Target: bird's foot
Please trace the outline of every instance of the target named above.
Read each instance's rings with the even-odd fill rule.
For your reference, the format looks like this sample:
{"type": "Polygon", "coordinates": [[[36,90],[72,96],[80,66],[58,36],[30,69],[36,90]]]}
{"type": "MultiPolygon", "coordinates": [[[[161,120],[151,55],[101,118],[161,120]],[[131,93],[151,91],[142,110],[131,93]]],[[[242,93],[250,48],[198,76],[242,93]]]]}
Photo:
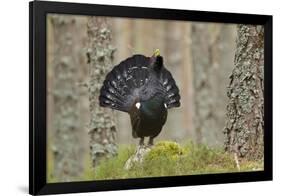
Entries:
{"type": "Polygon", "coordinates": [[[144,137],[142,137],[139,142],[139,146],[144,146],[144,137]]]}
{"type": "Polygon", "coordinates": [[[148,147],[149,147],[153,146],[153,139],[155,138],[150,137],[148,143],[148,147]]]}

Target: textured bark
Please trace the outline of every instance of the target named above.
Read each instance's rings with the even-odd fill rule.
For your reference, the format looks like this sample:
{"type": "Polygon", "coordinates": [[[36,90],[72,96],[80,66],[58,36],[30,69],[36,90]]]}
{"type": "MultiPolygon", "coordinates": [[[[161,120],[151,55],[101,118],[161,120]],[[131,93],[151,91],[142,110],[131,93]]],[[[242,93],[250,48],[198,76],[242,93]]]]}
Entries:
{"type": "Polygon", "coordinates": [[[197,142],[217,146],[223,145],[223,136],[222,131],[225,124],[224,117],[225,119],[225,106],[227,103],[227,98],[224,90],[227,86],[227,75],[224,73],[230,73],[232,66],[232,58],[228,55],[234,53],[235,43],[235,38],[233,34],[231,34],[232,27],[226,25],[222,26],[218,24],[198,23],[194,23],[192,26],[192,45],[191,52],[192,50],[194,94],[194,118],[196,138],[197,142]]]}
{"type": "Polygon", "coordinates": [[[111,109],[105,108],[99,106],[99,98],[100,89],[107,73],[112,70],[113,62],[113,56],[115,50],[111,44],[112,40],[112,35],[110,27],[109,20],[105,17],[90,17],[88,23],[88,42],[89,44],[87,52],[88,62],[90,67],[89,68],[90,75],[89,88],[88,87],[89,92],[90,112],[91,113],[90,118],[89,130],[90,142],[91,157],[94,167],[98,164],[100,160],[104,158],[108,158],[117,154],[117,147],[115,142],[116,136],[116,127],[115,122],[114,113],[111,109]]]}
{"type": "Polygon", "coordinates": [[[264,66],[264,31],[262,26],[244,25],[238,25],[237,30],[238,34],[236,42],[236,50],[234,64],[234,68],[230,77],[230,83],[228,87],[227,94],[229,101],[227,108],[227,123],[225,129],[225,148],[227,151],[237,153],[238,157],[243,157],[249,159],[263,159],[264,145],[263,139],[264,133],[264,97],[263,99],[264,88],[263,84],[264,80],[263,72],[264,66]]]}
{"type": "Polygon", "coordinates": [[[54,58],[53,62],[54,76],[53,89],[52,93],[54,106],[54,115],[53,119],[54,125],[53,145],[51,146],[54,158],[54,168],[53,175],[56,181],[62,181],[62,182],[74,180],[81,175],[83,168],[83,155],[81,146],[80,133],[79,126],[80,128],[80,121],[78,115],[79,108],[78,105],[78,93],[75,87],[77,84],[77,79],[76,74],[78,69],[77,64],[76,48],[77,43],[75,43],[74,32],[77,33],[77,28],[75,19],[72,17],[61,15],[52,15],[51,19],[53,27],[54,36],[54,58]]]}
{"type": "MultiPolygon", "coordinates": [[[[183,65],[184,61],[184,57],[189,54],[183,54],[183,50],[182,46],[184,41],[182,38],[183,36],[183,27],[184,23],[180,22],[166,22],[165,27],[165,44],[166,42],[165,48],[164,55],[165,53],[164,60],[164,64],[171,72],[173,76],[176,80],[178,86],[180,90],[180,95],[183,96],[185,95],[183,93],[187,91],[183,89],[185,85],[182,80],[182,74],[186,74],[182,68],[189,65],[183,65]]],[[[168,118],[165,127],[167,130],[168,138],[177,141],[182,141],[182,139],[186,137],[188,130],[191,130],[189,124],[186,123],[187,118],[185,116],[185,123],[174,123],[179,122],[182,118],[182,114],[178,111],[184,107],[185,107],[184,101],[181,101],[181,108],[174,108],[168,111],[168,118]]]]}
{"type": "Polygon", "coordinates": [[[181,107],[183,110],[182,121],[181,125],[182,123],[185,127],[183,129],[187,134],[188,139],[189,138],[195,138],[194,129],[194,125],[193,121],[194,117],[194,98],[193,77],[193,70],[192,59],[191,48],[192,44],[191,39],[191,23],[187,23],[183,22],[181,26],[182,31],[182,35],[181,37],[183,38],[181,46],[182,65],[180,66],[182,67],[181,74],[181,82],[180,89],[182,102],[181,103],[181,107]]]}

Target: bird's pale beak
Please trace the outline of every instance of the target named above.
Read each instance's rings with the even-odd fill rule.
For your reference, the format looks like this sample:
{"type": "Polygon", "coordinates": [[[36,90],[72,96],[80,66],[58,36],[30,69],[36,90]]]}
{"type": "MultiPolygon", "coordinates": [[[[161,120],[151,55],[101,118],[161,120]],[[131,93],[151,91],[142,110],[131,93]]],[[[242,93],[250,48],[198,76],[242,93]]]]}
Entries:
{"type": "Polygon", "coordinates": [[[160,56],[160,50],[158,49],[157,48],[154,52],[153,56],[155,57],[160,56]]]}

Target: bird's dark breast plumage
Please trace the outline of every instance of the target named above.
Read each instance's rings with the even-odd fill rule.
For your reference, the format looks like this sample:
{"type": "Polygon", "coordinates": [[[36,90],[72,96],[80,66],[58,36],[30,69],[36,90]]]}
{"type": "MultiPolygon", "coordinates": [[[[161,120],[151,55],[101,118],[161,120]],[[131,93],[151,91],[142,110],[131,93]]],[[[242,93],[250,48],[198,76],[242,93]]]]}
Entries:
{"type": "Polygon", "coordinates": [[[141,137],[155,137],[161,132],[162,128],[166,121],[167,117],[167,110],[164,111],[156,115],[155,114],[155,118],[151,118],[151,116],[147,116],[144,114],[140,112],[136,113],[132,113],[130,116],[131,118],[131,122],[133,130],[133,136],[134,138],[141,137]]]}
{"type": "Polygon", "coordinates": [[[164,101],[163,99],[159,99],[159,95],[155,95],[155,97],[146,101],[144,101],[140,102],[141,105],[139,109],[137,107],[133,107],[131,111],[129,113],[130,115],[133,132],[133,136],[134,138],[141,137],[155,137],[161,132],[162,128],[166,121],[167,117],[167,109],[165,108],[164,101]]]}

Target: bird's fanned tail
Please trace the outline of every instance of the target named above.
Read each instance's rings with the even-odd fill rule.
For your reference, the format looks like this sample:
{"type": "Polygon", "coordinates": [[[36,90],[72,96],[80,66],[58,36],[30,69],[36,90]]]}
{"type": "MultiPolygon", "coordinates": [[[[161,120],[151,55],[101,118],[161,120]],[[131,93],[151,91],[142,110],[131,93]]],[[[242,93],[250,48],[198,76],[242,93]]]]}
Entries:
{"type": "Polygon", "coordinates": [[[134,55],[114,67],[111,72],[108,73],[105,79],[102,87],[100,93],[99,102],[100,100],[100,106],[107,107],[117,110],[125,112],[129,112],[132,106],[137,100],[142,98],[145,90],[149,89],[149,94],[145,96],[149,98],[149,95],[160,89],[165,101],[167,108],[178,107],[180,106],[180,99],[179,90],[171,74],[165,67],[161,67],[158,71],[157,77],[155,76],[158,82],[156,83],[151,82],[154,74],[152,68],[151,70],[152,57],[148,57],[141,55],[134,55]]]}
{"type": "Polygon", "coordinates": [[[165,104],[166,104],[168,109],[174,107],[179,107],[180,105],[180,99],[179,90],[174,79],[173,78],[170,72],[165,68],[162,68],[165,70],[163,70],[161,75],[160,78],[161,83],[163,86],[164,87],[166,96],[165,97],[165,104]]]}

